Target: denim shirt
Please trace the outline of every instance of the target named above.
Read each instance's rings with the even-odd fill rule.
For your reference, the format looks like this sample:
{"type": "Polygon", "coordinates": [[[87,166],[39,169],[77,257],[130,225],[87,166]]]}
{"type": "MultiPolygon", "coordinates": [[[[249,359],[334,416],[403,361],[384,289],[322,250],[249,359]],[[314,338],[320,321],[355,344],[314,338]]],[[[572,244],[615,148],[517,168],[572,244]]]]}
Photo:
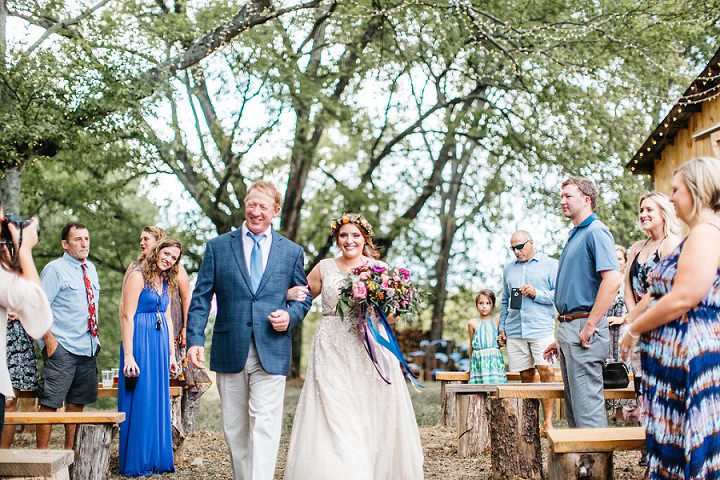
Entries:
{"type": "Polygon", "coordinates": [[[505,267],[503,277],[503,290],[501,306],[499,331],[505,331],[507,338],[518,338],[534,340],[542,339],[554,334],[555,325],[554,318],[556,311],[553,301],[555,290],[555,283],[558,267],[558,261],[542,254],[535,254],[531,259],[525,262],[513,261],[505,267]],[[509,309],[511,288],[518,288],[526,284],[533,286],[536,292],[536,297],[522,296],[520,309],[509,309]]]}
{"type": "MultiPolygon", "coordinates": [[[[46,265],[41,274],[41,282],[50,304],[53,316],[51,331],[56,340],[67,350],[74,354],[84,356],[95,356],[100,344],[98,337],[93,337],[88,330],[88,304],[81,264],[77,259],[65,253],[62,257],[53,261],[46,265]]],[[[99,310],[99,301],[100,289],[98,275],[95,267],[89,260],[85,260],[88,275],[94,291],[94,300],[97,314],[99,310]]],[[[44,342],[39,340],[40,347],[44,349],[44,342]]]]}

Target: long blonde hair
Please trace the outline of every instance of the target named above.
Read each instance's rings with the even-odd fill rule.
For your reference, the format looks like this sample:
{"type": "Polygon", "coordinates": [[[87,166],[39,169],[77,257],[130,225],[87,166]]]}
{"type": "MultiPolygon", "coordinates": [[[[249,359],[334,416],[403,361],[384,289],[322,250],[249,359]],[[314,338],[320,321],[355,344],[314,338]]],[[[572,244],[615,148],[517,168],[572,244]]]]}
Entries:
{"type": "Polygon", "coordinates": [[[145,281],[146,285],[154,286],[156,280],[160,279],[163,274],[157,266],[160,251],[169,247],[176,247],[180,249],[180,254],[175,264],[164,274],[168,284],[168,288],[170,293],[174,292],[177,287],[177,277],[180,266],[180,261],[183,251],[181,242],[175,238],[166,236],[158,241],[141,263],[141,268],[145,281]]]}
{"type": "Polygon", "coordinates": [[[693,218],[699,215],[703,207],[707,206],[712,209],[716,213],[720,211],[720,161],[714,157],[698,157],[691,160],[682,165],[675,170],[673,174],[681,174],[693,200],[693,218]]]}
{"type": "Polygon", "coordinates": [[[643,201],[649,199],[655,202],[659,207],[661,216],[664,222],[664,232],[665,236],[681,234],[681,227],[675,212],[675,208],[670,200],[666,195],[659,192],[650,192],[641,196],[638,203],[638,212],[642,206],[643,201]]]}

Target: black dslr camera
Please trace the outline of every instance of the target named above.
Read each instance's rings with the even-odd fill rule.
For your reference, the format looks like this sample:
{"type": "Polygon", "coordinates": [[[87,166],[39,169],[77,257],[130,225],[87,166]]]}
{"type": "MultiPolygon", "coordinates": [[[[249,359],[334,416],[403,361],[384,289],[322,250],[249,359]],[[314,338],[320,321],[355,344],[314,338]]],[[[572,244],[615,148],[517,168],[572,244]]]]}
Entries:
{"type": "Polygon", "coordinates": [[[5,246],[10,253],[11,258],[15,253],[15,246],[8,225],[13,224],[19,231],[18,246],[22,245],[22,230],[30,224],[33,220],[27,220],[16,214],[6,214],[4,220],[0,221],[0,245],[5,246]]]}

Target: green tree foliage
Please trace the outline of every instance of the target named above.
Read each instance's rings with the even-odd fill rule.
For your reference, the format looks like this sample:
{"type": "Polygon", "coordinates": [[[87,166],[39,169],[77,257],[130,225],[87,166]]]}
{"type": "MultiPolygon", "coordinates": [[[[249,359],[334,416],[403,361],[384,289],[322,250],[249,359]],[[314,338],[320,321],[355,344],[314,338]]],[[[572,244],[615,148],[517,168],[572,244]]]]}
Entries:
{"type": "MultiPolygon", "coordinates": [[[[476,260],[490,247],[487,238],[518,218],[556,221],[558,184],[566,175],[585,174],[596,179],[604,191],[600,212],[622,244],[637,236],[634,199],[646,186],[621,168],[662,112],[716,48],[718,2],[678,1],[434,2],[369,0],[284,3],[269,9],[269,3],[254,1],[243,6],[224,0],[177,2],[155,0],[79,1],[36,0],[8,3],[9,14],[51,34],[41,42],[10,47],[0,86],[0,120],[10,126],[0,133],[5,168],[26,161],[43,168],[52,157],[85,159],[82,170],[125,186],[140,185],[127,180],[160,174],[173,174],[219,233],[242,222],[241,201],[250,182],[265,177],[285,187],[280,229],[308,249],[310,266],[331,250],[326,223],[341,211],[360,210],[377,226],[378,242],[390,258],[401,258],[424,273],[440,298],[471,275],[484,273],[476,260]]],[[[67,179],[70,191],[79,180],[59,175],[58,190],[67,179]]]]}

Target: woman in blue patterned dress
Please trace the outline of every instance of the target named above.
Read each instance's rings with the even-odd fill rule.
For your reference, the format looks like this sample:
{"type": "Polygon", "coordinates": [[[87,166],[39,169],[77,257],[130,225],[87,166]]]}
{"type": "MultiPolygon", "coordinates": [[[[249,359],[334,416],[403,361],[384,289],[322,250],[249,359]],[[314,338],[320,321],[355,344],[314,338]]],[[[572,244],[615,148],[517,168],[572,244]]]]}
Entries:
{"type": "Polygon", "coordinates": [[[482,289],[477,295],[475,301],[480,316],[468,321],[468,331],[471,343],[470,352],[470,384],[484,384],[507,383],[504,360],[497,341],[498,331],[498,319],[491,316],[495,306],[495,293],[488,289],[482,289]]]}
{"type": "Polygon", "coordinates": [[[690,229],[689,234],[673,252],[661,260],[650,274],[650,290],[627,317],[630,325],[621,343],[622,355],[626,357],[639,340],[643,375],[643,394],[646,416],[648,479],[697,479],[720,478],[720,350],[720,184],[720,160],[704,157],[692,160],[676,170],[672,182],[672,200],[678,216],[690,229]]]}
{"type": "Polygon", "coordinates": [[[180,242],[170,237],[166,237],[157,242],[143,261],[140,269],[130,273],[123,287],[122,302],[120,368],[124,375],[120,375],[118,390],[118,410],[126,414],[125,421],[120,424],[119,465],[121,474],[134,477],[174,471],[169,386],[170,374],[175,374],[177,367],[174,349],[173,325],[168,312],[171,291],[177,289],[178,264],[182,251],[180,242]]]}

